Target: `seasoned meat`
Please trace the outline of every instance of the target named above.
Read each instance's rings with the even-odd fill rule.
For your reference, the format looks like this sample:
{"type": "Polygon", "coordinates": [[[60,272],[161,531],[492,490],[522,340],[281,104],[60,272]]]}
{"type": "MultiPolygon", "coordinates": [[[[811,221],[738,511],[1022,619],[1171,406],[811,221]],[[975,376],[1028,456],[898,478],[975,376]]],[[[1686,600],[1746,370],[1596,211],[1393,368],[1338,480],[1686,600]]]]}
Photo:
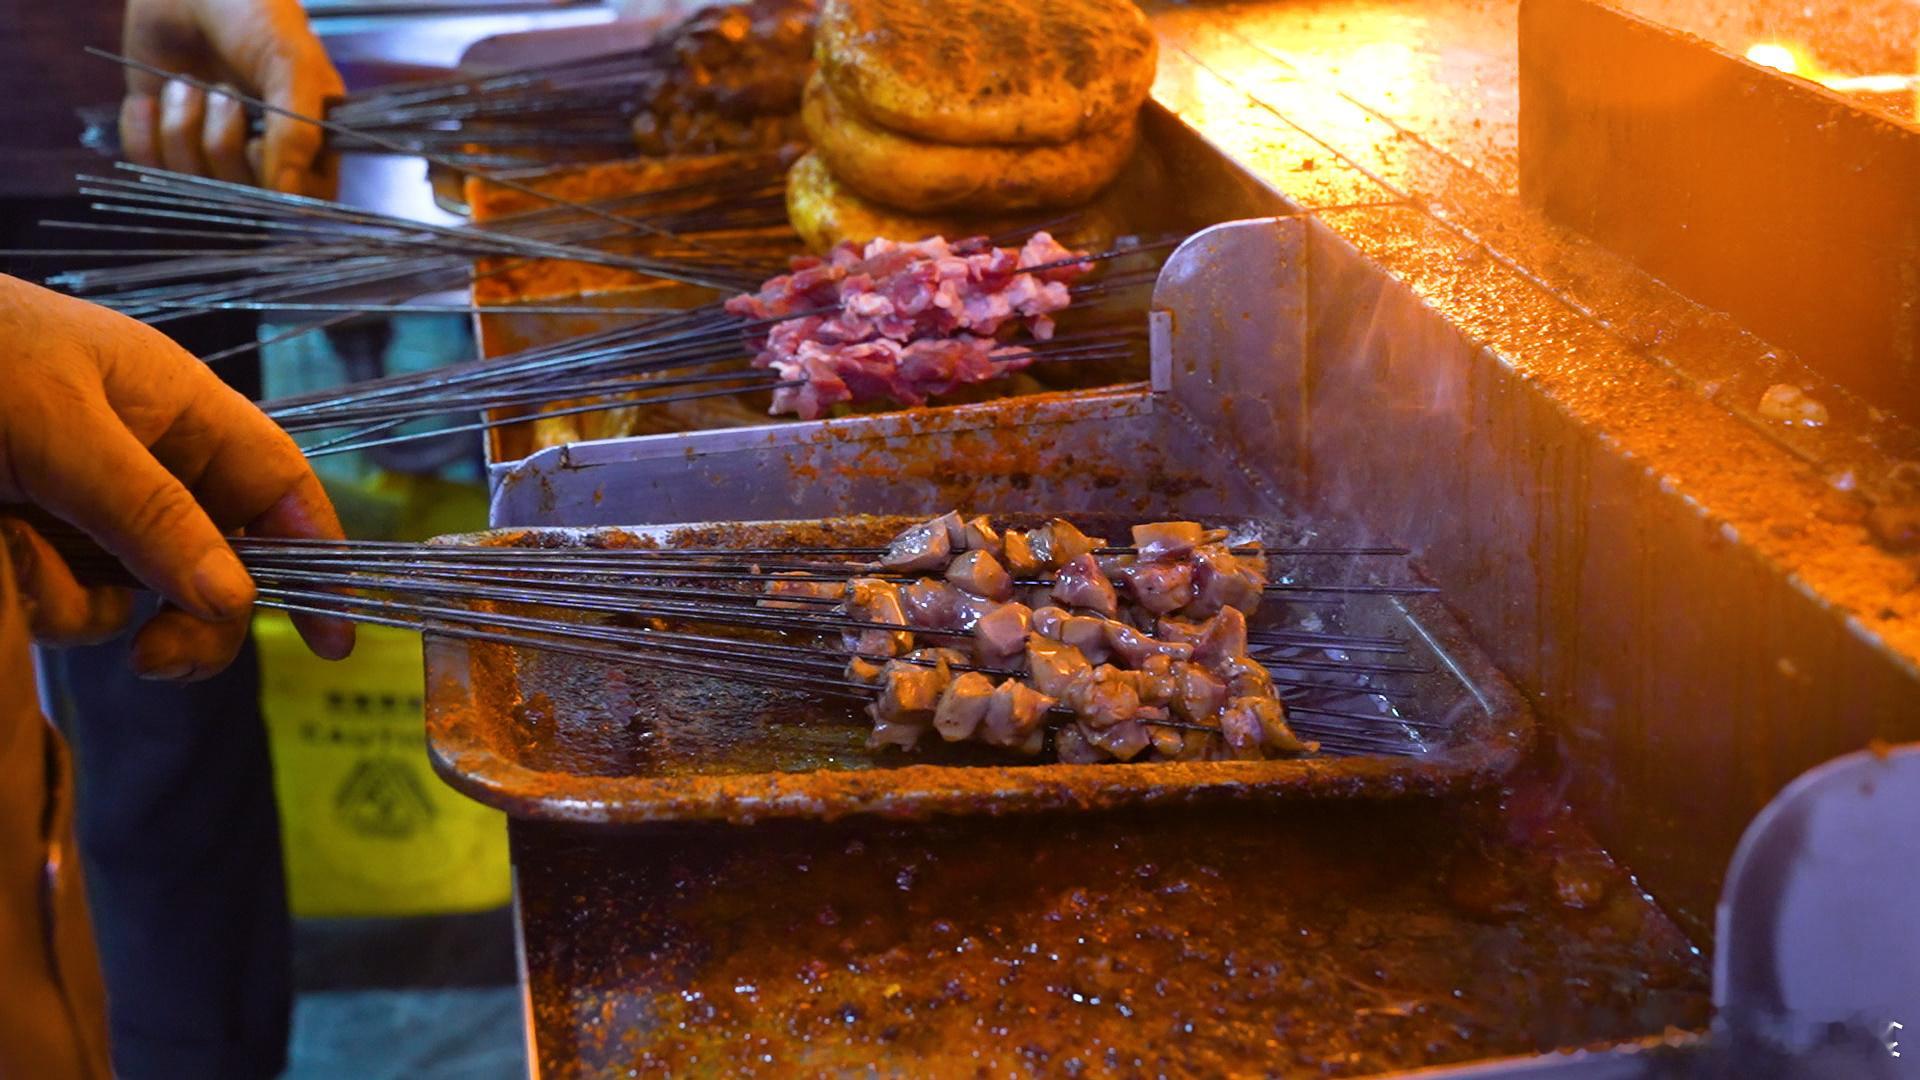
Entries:
{"type": "Polygon", "coordinates": [[[1197,663],[1213,668],[1245,655],[1248,647],[1248,631],[1245,615],[1237,608],[1230,607],[1222,609],[1205,623],[1198,640],[1194,643],[1193,658],[1197,663]]]}
{"type": "Polygon", "coordinates": [[[1109,754],[1092,743],[1076,724],[1068,724],[1057,730],[1055,737],[1055,756],[1062,764],[1095,764],[1109,759],[1109,754]]]}
{"type": "Polygon", "coordinates": [[[972,738],[986,715],[994,690],[994,684],[987,675],[968,670],[954,677],[936,707],[933,723],[935,729],[946,742],[957,742],[972,738]]]}
{"type": "MultiPolygon", "coordinates": [[[[869,578],[857,578],[847,582],[847,614],[857,621],[909,626],[898,586],[885,580],[869,578]]],[[[843,645],[848,651],[873,656],[898,656],[913,649],[913,635],[906,630],[892,631],[869,628],[843,633],[843,645]]]]}
{"type": "Polygon", "coordinates": [[[1199,523],[1188,521],[1171,521],[1136,525],[1131,528],[1131,540],[1141,561],[1156,561],[1181,556],[1202,543],[1207,531],[1199,523]]]}
{"type": "Polygon", "coordinates": [[[1025,653],[1030,628],[1030,609],[1019,603],[1009,603],[998,606],[980,618],[974,627],[975,654],[981,664],[988,666],[1001,666],[1025,653]]]}
{"type": "Polygon", "coordinates": [[[1221,714],[1220,726],[1229,757],[1241,760],[1262,760],[1265,756],[1263,749],[1265,736],[1259,715],[1253,709],[1239,706],[1239,698],[1221,714]]]}
{"type": "Polygon", "coordinates": [[[844,581],[819,578],[802,571],[778,573],[776,580],[767,581],[764,591],[769,598],[758,601],[758,606],[769,608],[809,610],[819,610],[823,605],[801,601],[774,599],[781,597],[805,598],[817,601],[831,601],[841,599],[844,593],[844,581]]]}
{"type": "Polygon", "coordinates": [[[881,664],[856,656],[850,660],[845,670],[845,676],[850,681],[870,685],[880,685],[885,670],[881,664]]]}
{"type": "Polygon", "coordinates": [[[1082,553],[1059,567],[1055,574],[1052,596],[1064,606],[1087,609],[1111,618],[1118,613],[1117,593],[1091,554],[1082,553]]]}
{"type": "Polygon", "coordinates": [[[1030,530],[1025,536],[1035,557],[1043,566],[1057,568],[1106,545],[1103,538],[1088,537],[1065,519],[1055,518],[1039,529],[1030,530]]]}
{"type": "Polygon", "coordinates": [[[1047,566],[1034,551],[1026,533],[1008,529],[1003,535],[1004,563],[1015,576],[1024,578],[1042,572],[1047,566]]]}
{"type": "Polygon", "coordinates": [[[1256,610],[1263,596],[1265,577],[1250,564],[1219,545],[1210,545],[1196,550],[1193,556],[1193,582],[1194,598],[1182,612],[1192,617],[1207,617],[1229,606],[1250,614],[1256,610]]]}
{"type": "Polygon", "coordinates": [[[1173,612],[1192,603],[1196,595],[1194,584],[1195,568],[1190,562],[1138,562],[1122,567],[1118,572],[1118,579],[1125,582],[1130,597],[1144,609],[1156,615],[1173,612]]]}
{"type": "Polygon", "coordinates": [[[896,745],[910,749],[931,726],[938,703],[950,677],[946,663],[930,666],[895,660],[885,664],[880,696],[867,709],[875,724],[869,739],[870,746],[896,745]]]}
{"type": "Polygon", "coordinates": [[[966,523],[957,510],[951,510],[937,519],[946,529],[950,546],[952,550],[957,552],[965,549],[966,523]]]}
{"type": "Polygon", "coordinates": [[[961,630],[964,617],[960,605],[962,597],[960,591],[952,585],[929,578],[922,578],[902,590],[903,606],[910,624],[920,628],[940,630],[961,630]]]}
{"type": "Polygon", "coordinates": [[[1093,670],[1092,678],[1079,681],[1067,701],[1089,730],[1101,730],[1135,718],[1141,706],[1137,684],[1137,673],[1124,671],[1108,665],[1101,665],[1093,670]]]}
{"type": "Polygon", "coordinates": [[[1011,597],[1013,592],[1012,578],[994,555],[986,550],[971,550],[955,558],[949,565],[946,575],[949,582],[974,595],[997,600],[1005,600],[1011,597]]]}
{"type": "Polygon", "coordinates": [[[1142,668],[1149,658],[1157,656],[1178,660],[1188,660],[1193,654],[1193,646],[1179,642],[1163,642],[1141,632],[1123,622],[1107,621],[1103,628],[1106,639],[1114,655],[1118,657],[1130,668],[1142,668]]]}
{"type": "Polygon", "coordinates": [[[1171,701],[1175,714],[1184,720],[1191,722],[1211,722],[1228,701],[1227,688],[1224,682],[1199,665],[1191,663],[1175,663],[1177,689],[1171,701]]]}
{"type": "Polygon", "coordinates": [[[986,516],[982,515],[967,520],[963,548],[968,551],[983,551],[998,557],[1003,550],[1001,537],[986,516]]]}
{"type": "Polygon", "coordinates": [[[1035,635],[1027,641],[1027,656],[1029,668],[1029,681],[1040,692],[1059,699],[1067,699],[1078,684],[1092,677],[1092,666],[1078,649],[1051,639],[1035,635]]]}
{"type": "Polygon", "coordinates": [[[1105,663],[1111,656],[1107,633],[1108,620],[1093,616],[1079,615],[1069,615],[1060,622],[1058,639],[1080,650],[1092,664],[1105,663]]]}
{"type": "Polygon", "coordinates": [[[1176,660],[1164,653],[1156,653],[1146,657],[1144,662],[1138,666],[1139,676],[1137,684],[1143,706],[1160,707],[1169,705],[1180,692],[1180,680],[1176,660]]]}
{"type": "Polygon", "coordinates": [[[1043,605],[1032,609],[1031,624],[1033,633],[1056,640],[1061,640],[1061,627],[1068,614],[1064,609],[1051,605],[1043,605]]]}
{"type": "Polygon", "coordinates": [[[1283,708],[1278,701],[1270,697],[1238,697],[1229,702],[1222,714],[1222,726],[1230,747],[1238,756],[1240,749],[1235,740],[1244,740],[1249,732],[1253,733],[1256,757],[1265,756],[1259,753],[1260,748],[1288,754],[1312,752],[1318,746],[1298,739],[1287,724],[1283,708]]]}
{"type": "Polygon", "coordinates": [[[1103,728],[1095,728],[1083,719],[1068,728],[1081,731],[1089,743],[1119,761],[1130,761],[1149,747],[1150,737],[1147,727],[1136,719],[1128,719],[1103,728]]]}
{"type": "Polygon", "coordinates": [[[881,564],[889,569],[911,572],[945,567],[952,551],[952,547],[947,518],[957,518],[957,514],[950,514],[909,528],[896,537],[880,560],[881,564]]]}
{"type": "Polygon", "coordinates": [[[1056,704],[1055,699],[1041,693],[1017,679],[1007,679],[996,686],[981,728],[983,742],[995,746],[1025,748],[1036,735],[1042,735],[1041,724],[1048,711],[1056,704]]]}

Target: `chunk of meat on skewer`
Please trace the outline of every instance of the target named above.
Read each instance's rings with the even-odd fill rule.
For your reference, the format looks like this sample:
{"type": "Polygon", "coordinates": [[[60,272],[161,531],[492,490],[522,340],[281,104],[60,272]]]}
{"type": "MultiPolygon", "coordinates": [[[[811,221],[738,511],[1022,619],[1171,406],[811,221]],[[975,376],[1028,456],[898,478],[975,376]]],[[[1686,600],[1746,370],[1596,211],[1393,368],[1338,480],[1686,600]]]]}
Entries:
{"type": "Polygon", "coordinates": [[[1058,639],[1080,650],[1092,664],[1106,663],[1112,653],[1107,632],[1108,620],[1093,616],[1070,614],[1060,621],[1058,639]]]}
{"type": "Polygon", "coordinates": [[[1002,542],[1004,557],[1003,562],[1016,577],[1026,578],[1039,573],[1048,567],[1035,551],[1026,533],[1008,529],[1003,535],[1002,542]]]}
{"type": "Polygon", "coordinates": [[[1057,760],[1064,764],[1096,764],[1107,760],[1111,757],[1106,751],[1095,745],[1081,730],[1078,724],[1069,724],[1060,728],[1055,734],[1055,752],[1057,760]]]}
{"type": "Polygon", "coordinates": [[[1003,666],[1016,658],[1024,655],[1030,631],[1030,609],[1020,603],[1006,603],[996,607],[978,619],[973,628],[975,656],[983,666],[1003,666]]]}
{"type": "Polygon", "coordinates": [[[993,746],[1025,749],[1032,746],[1036,753],[1040,747],[1034,744],[1034,736],[1045,737],[1040,725],[1047,713],[1057,702],[1017,679],[1006,679],[996,686],[986,715],[980,728],[982,741],[993,746]]]}
{"type": "Polygon", "coordinates": [[[1245,615],[1237,607],[1225,607],[1207,621],[1199,638],[1194,644],[1193,658],[1196,662],[1209,666],[1222,665],[1235,658],[1245,657],[1248,646],[1248,629],[1245,615]]]}
{"type": "Polygon", "coordinates": [[[1094,728],[1084,720],[1076,722],[1071,728],[1080,730],[1089,743],[1106,754],[1121,761],[1130,761],[1147,749],[1151,741],[1147,726],[1136,719],[1128,719],[1103,728],[1094,728]]]}
{"type": "Polygon", "coordinates": [[[839,600],[844,596],[845,586],[843,581],[817,577],[805,571],[778,572],[775,580],[768,581],[763,590],[768,598],[757,601],[757,607],[780,609],[816,610],[824,606],[806,600],[827,601],[839,600]],[[778,599],[787,597],[800,598],[796,600],[778,599]]]}
{"type": "Polygon", "coordinates": [[[870,746],[896,745],[906,749],[914,747],[932,724],[941,695],[950,680],[949,668],[944,661],[930,666],[895,659],[885,665],[879,697],[867,709],[875,725],[868,741],[870,746]]]}
{"type": "Polygon", "coordinates": [[[850,681],[862,684],[875,686],[879,685],[884,675],[884,667],[880,664],[856,655],[849,662],[845,670],[845,677],[850,681]]]}
{"type": "Polygon", "coordinates": [[[1040,528],[1028,531],[1025,535],[1029,547],[1041,566],[1056,568],[1062,567],[1076,559],[1106,545],[1105,538],[1089,537],[1064,519],[1055,518],[1040,528]]]}
{"type": "Polygon", "coordinates": [[[1177,660],[1186,660],[1192,658],[1194,647],[1185,643],[1162,641],[1142,632],[1123,622],[1109,621],[1104,624],[1103,632],[1113,654],[1118,657],[1128,666],[1136,669],[1143,668],[1149,659],[1156,656],[1177,660]]]}
{"type": "Polygon", "coordinates": [[[1090,610],[1110,618],[1118,614],[1118,598],[1113,586],[1092,555],[1083,553],[1057,568],[1051,595],[1063,605],[1090,610]]]}
{"type": "Polygon", "coordinates": [[[910,624],[918,628],[937,630],[960,630],[963,617],[960,607],[961,592],[949,584],[929,578],[922,578],[901,590],[904,609],[910,624]]]}
{"type": "Polygon", "coordinates": [[[1181,613],[1196,618],[1204,618],[1227,608],[1234,608],[1246,613],[1255,612],[1264,595],[1265,574],[1248,561],[1243,560],[1222,546],[1210,545],[1195,550],[1193,557],[1193,599],[1181,613]]]}
{"type": "Polygon", "coordinates": [[[968,520],[966,524],[963,548],[969,551],[983,551],[999,557],[1003,550],[1002,538],[985,515],[980,515],[968,520]]]}
{"type": "MultiPolygon", "coordinates": [[[[1206,541],[1211,534],[1198,523],[1189,521],[1168,521],[1136,525],[1131,528],[1131,538],[1138,557],[1143,561],[1157,561],[1180,557],[1206,541]]],[[[1223,530],[1213,538],[1217,539],[1225,535],[1223,530]]]]}
{"type": "Polygon", "coordinates": [[[1318,745],[1298,739],[1286,722],[1283,708],[1277,700],[1269,697],[1240,697],[1231,700],[1221,714],[1221,729],[1232,756],[1259,759],[1266,757],[1268,750],[1288,754],[1311,753],[1318,745]]]}
{"type": "Polygon", "coordinates": [[[947,564],[953,549],[948,519],[959,520],[956,513],[949,514],[911,527],[899,534],[892,542],[880,560],[881,565],[889,569],[908,572],[944,568],[947,564]]]}
{"type": "Polygon", "coordinates": [[[1135,718],[1141,706],[1138,690],[1138,673],[1126,671],[1107,665],[1100,665],[1093,670],[1091,677],[1078,682],[1066,700],[1089,730],[1102,730],[1135,718]]]}
{"type": "MultiPolygon", "coordinates": [[[[856,578],[847,582],[847,615],[857,621],[895,625],[906,628],[909,624],[898,587],[884,579],[856,578]]],[[[877,628],[842,632],[843,645],[848,651],[871,656],[899,656],[913,649],[914,638],[909,630],[890,631],[877,628]]]]}
{"type": "Polygon", "coordinates": [[[979,672],[967,671],[955,676],[941,697],[933,718],[933,726],[944,741],[959,742],[973,737],[986,716],[994,693],[994,684],[991,678],[979,672]]]}
{"type": "Polygon", "coordinates": [[[1042,605],[1032,609],[1031,626],[1033,633],[1056,640],[1061,640],[1060,627],[1070,613],[1055,605],[1042,605]]]}
{"type": "Polygon", "coordinates": [[[1140,562],[1123,565],[1113,576],[1126,584],[1129,596],[1144,609],[1157,615],[1170,613],[1192,604],[1196,597],[1194,582],[1195,570],[1192,564],[1185,562],[1140,562]]]}
{"type": "Polygon", "coordinates": [[[949,582],[974,595],[1002,601],[1009,599],[1013,593],[1013,578],[992,553],[984,550],[972,550],[960,555],[949,564],[946,575],[949,582]]]}
{"type": "Polygon", "coordinates": [[[1226,684],[1200,665],[1191,663],[1176,663],[1174,674],[1178,684],[1171,703],[1174,713],[1185,721],[1201,723],[1209,722],[1218,715],[1229,699],[1226,684]]]}
{"type": "Polygon", "coordinates": [[[1040,692],[1059,699],[1067,699],[1078,684],[1092,677],[1093,667],[1078,649],[1055,640],[1034,634],[1027,642],[1027,657],[1029,668],[1029,681],[1040,692]]]}

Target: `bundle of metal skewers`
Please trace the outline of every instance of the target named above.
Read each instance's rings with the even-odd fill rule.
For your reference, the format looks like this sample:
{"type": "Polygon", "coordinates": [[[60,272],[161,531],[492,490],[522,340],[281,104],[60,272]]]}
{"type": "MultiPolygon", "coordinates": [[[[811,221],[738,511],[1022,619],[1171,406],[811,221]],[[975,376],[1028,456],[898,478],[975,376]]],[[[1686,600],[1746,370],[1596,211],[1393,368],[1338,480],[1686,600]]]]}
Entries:
{"type": "MultiPolygon", "coordinates": [[[[554,548],[237,538],[233,545],[259,587],[260,605],[297,614],[324,615],[443,636],[848,700],[879,721],[895,690],[887,680],[863,681],[860,668],[938,668],[942,677],[1040,681],[1021,646],[1000,654],[984,653],[985,630],[931,629],[920,612],[891,615],[853,599],[875,583],[912,583],[916,573],[896,565],[900,541],[891,548],[834,546],[743,548],[554,548]],[[886,643],[906,630],[954,648],[906,650],[886,643]]],[[[1263,550],[1227,539],[1222,549],[1305,567],[1260,586],[1268,614],[1244,633],[1243,654],[1264,672],[1293,732],[1327,754],[1417,754],[1445,725],[1405,713],[1407,696],[1395,680],[1427,673],[1396,639],[1286,626],[1280,612],[1316,611],[1308,626],[1324,626],[1353,595],[1431,592],[1393,569],[1406,551],[1388,547],[1276,547],[1263,550]],[[1384,559],[1355,581],[1356,564],[1384,559]]],[[[1164,709],[1145,726],[1195,741],[1203,756],[1226,757],[1220,721],[1164,709]]],[[[75,548],[70,534],[54,538],[80,573],[110,581],[119,570],[102,552],[75,548]]],[[[1013,584],[1024,593],[1061,593],[1072,567],[1025,571],[1013,584]]],[[[1139,543],[1093,546],[1085,555],[1109,564],[1162,557],[1139,543]]],[[[1062,699],[1044,712],[1043,730],[1057,743],[1075,710],[1062,699]]],[[[1034,607],[1032,640],[1038,641],[1046,608],[1034,607]]],[[[1067,617],[1093,622],[1091,610],[1075,607],[1067,617]]]]}
{"type": "Polygon", "coordinates": [[[446,311],[449,307],[408,303],[412,297],[468,285],[476,259],[514,260],[495,274],[532,260],[559,260],[603,266],[716,289],[750,288],[778,269],[795,244],[785,227],[779,158],[764,156],[693,174],[679,184],[578,204],[549,205],[473,226],[438,225],[362,210],[342,204],[122,163],[125,177],[81,176],[80,192],[95,197],[94,211],[139,219],[139,224],[50,221],[45,225],[62,229],[123,232],[208,245],[190,250],[110,249],[83,252],[101,258],[167,257],[122,266],[70,271],[48,283],[154,324],[212,309],[290,313],[446,311]]]}
{"type": "Polygon", "coordinates": [[[328,119],[355,130],[335,136],[334,145],[343,150],[369,145],[367,135],[450,156],[469,164],[499,165],[586,160],[636,153],[675,154],[773,148],[798,136],[797,114],[802,86],[811,67],[813,3],[809,0],[750,0],[701,9],[634,48],[443,79],[382,87],[349,95],[331,106],[328,119]]]}

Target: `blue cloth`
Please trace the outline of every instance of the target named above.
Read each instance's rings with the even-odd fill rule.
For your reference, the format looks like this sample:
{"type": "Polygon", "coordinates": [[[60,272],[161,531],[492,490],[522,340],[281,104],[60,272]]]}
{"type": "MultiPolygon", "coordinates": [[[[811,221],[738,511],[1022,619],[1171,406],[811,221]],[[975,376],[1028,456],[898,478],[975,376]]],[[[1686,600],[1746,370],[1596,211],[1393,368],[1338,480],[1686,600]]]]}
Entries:
{"type": "Polygon", "coordinates": [[[200,1080],[250,1080],[278,1076],[285,1067],[292,1003],[291,933],[268,746],[258,703],[260,673],[251,641],[230,670],[205,682],[179,686],[139,680],[128,664],[129,638],[100,646],[51,652],[48,667],[55,712],[75,751],[78,833],[107,989],[112,1056],[117,1074],[130,1080],[179,1077],[200,1080]]]}

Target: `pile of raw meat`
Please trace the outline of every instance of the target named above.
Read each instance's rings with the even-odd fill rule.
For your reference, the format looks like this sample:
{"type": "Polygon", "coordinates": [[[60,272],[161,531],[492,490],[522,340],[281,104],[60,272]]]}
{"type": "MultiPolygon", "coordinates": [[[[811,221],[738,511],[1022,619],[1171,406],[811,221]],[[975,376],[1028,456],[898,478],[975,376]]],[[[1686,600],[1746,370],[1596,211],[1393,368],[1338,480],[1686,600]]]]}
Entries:
{"type": "Polygon", "coordinates": [[[1042,230],[1019,248],[996,247],[984,237],[951,242],[939,237],[909,244],[876,238],[863,248],[845,242],[823,258],[809,256],[792,259],[791,272],[769,279],[758,292],[736,296],[725,304],[727,312],[754,321],[755,366],[772,369],[782,378],[770,412],[815,420],[838,403],[884,399],[915,406],[963,386],[1000,378],[1033,362],[1032,348],[1009,341],[1023,329],[1041,343],[1054,336],[1053,315],[1071,304],[1069,284],[1090,270],[1092,264],[1042,230]]]}

